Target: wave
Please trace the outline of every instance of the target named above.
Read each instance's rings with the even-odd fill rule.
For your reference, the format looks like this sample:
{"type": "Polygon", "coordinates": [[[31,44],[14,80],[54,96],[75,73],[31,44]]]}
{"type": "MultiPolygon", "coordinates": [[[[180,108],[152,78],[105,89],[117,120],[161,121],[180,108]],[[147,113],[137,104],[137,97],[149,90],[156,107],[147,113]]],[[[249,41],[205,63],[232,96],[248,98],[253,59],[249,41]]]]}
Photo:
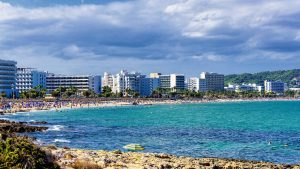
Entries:
{"type": "Polygon", "coordinates": [[[71,141],[64,139],[55,139],[53,142],[57,143],[56,142],[66,143],[70,143],[71,141]]]}
{"type": "Polygon", "coordinates": [[[53,125],[55,126],[51,126],[48,130],[49,131],[60,131],[65,127],[62,125],[53,125]]]}
{"type": "Polygon", "coordinates": [[[37,139],[33,142],[38,145],[43,145],[44,143],[41,139],[37,139]]]}

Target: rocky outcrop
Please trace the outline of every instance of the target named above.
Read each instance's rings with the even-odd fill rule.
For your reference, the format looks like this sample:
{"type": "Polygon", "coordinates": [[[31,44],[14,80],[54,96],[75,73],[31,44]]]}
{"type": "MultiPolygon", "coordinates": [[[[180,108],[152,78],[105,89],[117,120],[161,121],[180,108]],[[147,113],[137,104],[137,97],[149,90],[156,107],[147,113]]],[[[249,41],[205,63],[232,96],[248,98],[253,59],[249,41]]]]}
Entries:
{"type": "Polygon", "coordinates": [[[55,148],[52,146],[50,147],[44,147],[43,150],[50,154],[54,161],[58,163],[62,168],[73,168],[72,166],[76,165],[78,162],[90,165],[97,166],[104,169],[109,168],[119,169],[123,168],[142,169],[169,169],[173,168],[178,169],[200,169],[204,168],[211,169],[221,169],[258,168],[291,169],[300,169],[300,165],[283,165],[264,162],[249,161],[229,159],[205,158],[201,158],[179,157],[167,154],[138,153],[134,152],[122,152],[118,150],[110,152],[104,151],[83,150],[69,149],[59,148],[55,148]]]}
{"type": "Polygon", "coordinates": [[[48,129],[48,127],[35,126],[31,126],[26,122],[17,122],[5,120],[0,120],[0,133],[19,133],[30,132],[43,131],[48,129]]]}

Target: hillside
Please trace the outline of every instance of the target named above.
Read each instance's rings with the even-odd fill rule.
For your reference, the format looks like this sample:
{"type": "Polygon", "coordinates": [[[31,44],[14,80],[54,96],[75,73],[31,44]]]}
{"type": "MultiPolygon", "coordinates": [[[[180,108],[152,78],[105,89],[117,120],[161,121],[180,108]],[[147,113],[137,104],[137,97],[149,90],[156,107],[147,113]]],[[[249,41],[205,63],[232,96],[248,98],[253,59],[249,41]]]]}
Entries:
{"type": "Polygon", "coordinates": [[[298,83],[300,80],[300,69],[296,69],[292,70],[272,71],[261,72],[257,73],[250,74],[252,73],[237,74],[227,75],[225,77],[225,84],[235,84],[250,83],[263,84],[263,82],[264,80],[281,81],[288,83],[290,87],[295,86],[297,86],[297,82],[294,80],[292,79],[297,78],[298,78],[298,83]]]}

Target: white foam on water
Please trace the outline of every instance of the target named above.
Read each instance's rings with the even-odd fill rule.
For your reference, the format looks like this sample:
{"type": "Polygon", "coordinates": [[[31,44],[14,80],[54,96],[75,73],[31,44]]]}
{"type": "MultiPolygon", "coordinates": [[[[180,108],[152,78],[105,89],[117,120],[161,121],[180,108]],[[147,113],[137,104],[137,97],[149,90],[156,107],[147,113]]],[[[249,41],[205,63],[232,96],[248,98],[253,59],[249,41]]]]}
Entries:
{"type": "Polygon", "coordinates": [[[41,145],[46,144],[40,139],[38,139],[33,142],[38,145],[41,145]]]}
{"type": "Polygon", "coordinates": [[[56,142],[66,143],[70,143],[71,141],[64,139],[55,139],[53,142],[57,143],[56,142]]]}
{"type": "Polygon", "coordinates": [[[62,125],[53,125],[55,126],[51,126],[48,130],[49,131],[60,131],[65,127],[62,125]]]}

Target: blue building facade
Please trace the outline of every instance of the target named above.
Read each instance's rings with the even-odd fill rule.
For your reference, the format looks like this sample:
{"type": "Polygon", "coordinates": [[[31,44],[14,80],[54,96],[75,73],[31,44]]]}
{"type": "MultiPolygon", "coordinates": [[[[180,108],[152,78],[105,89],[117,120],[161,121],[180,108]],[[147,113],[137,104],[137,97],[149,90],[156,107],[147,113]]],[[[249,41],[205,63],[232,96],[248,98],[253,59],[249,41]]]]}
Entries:
{"type": "Polygon", "coordinates": [[[16,73],[17,69],[16,66],[17,62],[13,61],[5,60],[1,60],[0,58],[0,93],[4,95],[6,95],[6,97],[15,97],[17,92],[16,91],[16,73]]]}
{"type": "Polygon", "coordinates": [[[140,96],[143,97],[148,97],[152,95],[152,92],[160,86],[160,79],[158,78],[143,78],[141,79],[140,92],[140,96]]]}
{"type": "Polygon", "coordinates": [[[265,92],[273,92],[279,94],[280,94],[284,93],[285,89],[285,83],[278,81],[266,81],[264,82],[265,92]]]}

